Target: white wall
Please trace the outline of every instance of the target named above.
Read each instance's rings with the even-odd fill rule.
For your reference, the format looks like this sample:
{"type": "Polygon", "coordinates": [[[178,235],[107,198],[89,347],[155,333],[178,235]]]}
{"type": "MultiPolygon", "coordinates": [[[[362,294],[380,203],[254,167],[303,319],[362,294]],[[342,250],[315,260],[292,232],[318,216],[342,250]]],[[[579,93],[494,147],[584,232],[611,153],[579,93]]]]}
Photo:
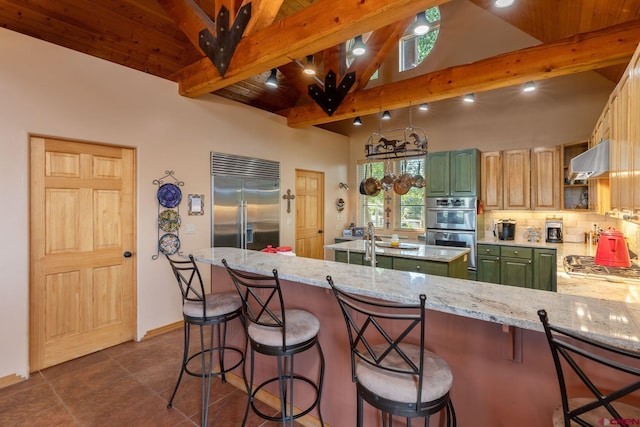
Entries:
{"type": "MultiPolygon", "coordinates": [[[[283,118],[211,95],[194,100],[181,97],[174,83],[9,31],[0,29],[0,161],[0,191],[3,201],[3,243],[0,249],[0,343],[0,379],[14,374],[28,376],[28,333],[29,215],[28,192],[29,165],[28,143],[30,133],[137,148],[138,206],[137,237],[138,337],[153,329],[180,320],[180,304],[177,290],[165,260],[152,261],[157,245],[157,188],[152,181],[163,176],[166,170],[173,170],[177,178],[185,182],[181,207],[183,226],[180,234],[183,251],[210,246],[210,208],[200,217],[186,215],[186,194],[205,193],[205,202],[210,203],[209,152],[216,151],[281,161],[281,190],[294,189],[295,168],[324,171],[326,188],[325,237],[329,242],[346,225],[337,216],[333,201],[344,196],[338,189],[338,182],[346,180],[350,141],[345,137],[316,128],[290,129],[283,118]],[[196,234],[184,234],[184,224],[194,224],[196,234]]],[[[295,209],[288,215],[284,199],[281,206],[281,245],[294,245],[295,227],[295,209]]]]}

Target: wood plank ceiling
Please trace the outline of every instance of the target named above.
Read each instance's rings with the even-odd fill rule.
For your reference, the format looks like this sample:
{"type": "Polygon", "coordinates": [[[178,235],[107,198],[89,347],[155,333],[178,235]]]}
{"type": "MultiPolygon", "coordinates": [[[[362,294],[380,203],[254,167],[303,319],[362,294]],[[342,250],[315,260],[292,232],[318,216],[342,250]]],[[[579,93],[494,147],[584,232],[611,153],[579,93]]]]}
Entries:
{"type": "Polygon", "coordinates": [[[213,21],[222,4],[236,12],[244,2],[239,0],[0,0],[0,26],[21,33],[179,83],[180,95],[196,97],[208,92],[268,111],[287,116],[289,125],[296,127],[325,124],[375,112],[381,108],[390,109],[456,96],[467,91],[478,92],[520,83],[533,77],[540,79],[589,70],[595,70],[617,83],[640,39],[640,0],[516,0],[516,5],[505,9],[494,8],[492,0],[451,0],[471,2],[542,42],[539,46],[416,77],[430,83],[424,93],[407,92],[392,84],[372,89],[365,88],[368,80],[411,24],[417,11],[443,4],[449,0],[253,0],[251,21],[224,76],[220,75],[196,44],[198,32],[208,21],[213,30],[213,21]],[[349,71],[356,71],[356,83],[335,113],[330,117],[307,96],[308,80],[301,78],[299,62],[312,53],[321,70],[333,69],[338,75],[338,81],[349,71]],[[368,46],[367,62],[357,60],[346,70],[344,40],[373,30],[368,46]],[[278,67],[279,88],[275,90],[265,88],[270,68],[278,67]]]}

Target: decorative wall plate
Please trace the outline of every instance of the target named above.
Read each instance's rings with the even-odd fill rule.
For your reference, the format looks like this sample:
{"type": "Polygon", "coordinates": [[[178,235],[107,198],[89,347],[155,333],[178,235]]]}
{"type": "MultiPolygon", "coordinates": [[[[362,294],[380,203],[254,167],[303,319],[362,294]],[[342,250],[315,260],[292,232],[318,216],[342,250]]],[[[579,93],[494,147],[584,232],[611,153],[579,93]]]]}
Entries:
{"type": "Polygon", "coordinates": [[[174,232],[180,227],[181,223],[181,219],[179,214],[176,210],[168,209],[163,211],[159,214],[158,221],[158,225],[161,230],[167,232],[174,232]]]}
{"type": "Polygon", "coordinates": [[[157,195],[158,200],[161,205],[168,208],[172,208],[177,206],[180,202],[182,197],[181,191],[177,185],[171,183],[167,183],[162,185],[158,190],[157,195]]]}
{"type": "Polygon", "coordinates": [[[180,246],[180,241],[178,236],[174,234],[168,233],[162,236],[159,241],[159,249],[163,254],[168,255],[173,255],[179,250],[180,246]]]}

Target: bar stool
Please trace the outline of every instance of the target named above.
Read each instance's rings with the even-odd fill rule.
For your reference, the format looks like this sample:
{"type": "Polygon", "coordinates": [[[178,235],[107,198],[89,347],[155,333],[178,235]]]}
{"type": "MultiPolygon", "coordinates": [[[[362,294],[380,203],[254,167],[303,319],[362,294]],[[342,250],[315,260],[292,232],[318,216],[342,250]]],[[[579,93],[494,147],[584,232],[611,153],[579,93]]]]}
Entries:
{"type": "Polygon", "coordinates": [[[285,308],[277,270],[273,269],[272,276],[244,273],[231,268],[223,258],[222,262],[229,274],[242,300],[242,307],[247,337],[250,343],[251,355],[250,374],[248,379],[246,373],[246,356],[243,370],[248,396],[248,400],[242,426],[246,423],[250,407],[261,418],[272,421],[281,421],[284,427],[288,421],[292,427],[295,420],[307,414],[316,407],[320,424],[324,426],[320,408],[324,371],[324,357],[318,338],[320,326],[319,320],[312,314],[304,310],[285,308]],[[316,347],[320,358],[319,375],[317,382],[294,372],[294,356],[307,350],[316,347]],[[274,382],[278,383],[280,403],[280,417],[271,416],[260,411],[254,404],[255,397],[264,387],[274,382]],[[265,355],[276,356],[278,375],[265,380],[260,384],[254,387],[255,352],[265,355]],[[296,381],[305,383],[313,390],[314,400],[303,409],[294,410],[294,385],[296,381]]]}
{"type": "Polygon", "coordinates": [[[634,425],[640,422],[640,408],[618,401],[640,389],[640,352],[632,351],[609,345],[549,323],[547,312],[542,308],[537,312],[543,326],[551,351],[560,388],[562,403],[554,412],[552,420],[554,427],[617,425],[634,425]],[[576,396],[574,392],[570,398],[567,384],[569,380],[579,378],[591,394],[587,396],[576,396]],[[626,383],[616,390],[609,391],[611,386],[603,385],[602,381],[610,378],[613,372],[626,379],[626,383]],[[599,370],[597,375],[592,375],[583,369],[584,362],[588,362],[592,366],[595,361],[599,370]]]}
{"type": "Polygon", "coordinates": [[[352,381],[356,383],[357,397],[357,427],[363,427],[363,400],[381,411],[382,426],[393,425],[393,415],[405,418],[409,427],[413,418],[424,418],[424,425],[428,426],[430,416],[444,410],[447,418],[447,426],[457,426],[456,418],[450,394],[453,378],[450,368],[442,358],[424,348],[425,305],[426,296],[421,293],[418,304],[398,304],[383,302],[346,293],[335,286],[330,275],[327,280],[339,304],[345,320],[351,348],[352,381]],[[411,331],[419,335],[419,344],[407,342],[411,331]]]}
{"type": "Polygon", "coordinates": [[[167,407],[171,408],[179,386],[184,373],[202,378],[202,426],[206,426],[208,418],[208,406],[211,389],[211,376],[220,376],[222,382],[226,382],[226,373],[236,368],[243,362],[246,351],[226,345],[226,330],[227,322],[236,318],[242,319],[242,305],[240,297],[234,292],[220,293],[206,293],[200,272],[192,255],[189,255],[189,260],[174,260],[166,255],[181,291],[184,323],[184,347],[180,373],[167,407]],[[190,334],[191,325],[198,325],[200,334],[200,350],[194,354],[189,355],[190,334]],[[188,366],[191,361],[200,356],[201,366],[199,372],[191,371],[188,366]],[[208,346],[205,341],[204,326],[210,326],[210,333],[208,346]],[[231,366],[225,366],[225,352],[233,361],[231,366]],[[213,360],[214,352],[218,357],[218,368],[214,371],[213,360]],[[214,346],[214,331],[218,346],[214,346]],[[205,357],[208,353],[208,365],[205,357]]]}

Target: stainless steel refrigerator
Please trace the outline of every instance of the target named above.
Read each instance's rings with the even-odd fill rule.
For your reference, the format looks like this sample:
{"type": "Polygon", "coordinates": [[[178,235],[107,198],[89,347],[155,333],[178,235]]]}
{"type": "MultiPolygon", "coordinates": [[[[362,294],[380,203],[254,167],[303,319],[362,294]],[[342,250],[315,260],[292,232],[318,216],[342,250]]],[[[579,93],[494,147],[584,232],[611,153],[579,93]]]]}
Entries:
{"type": "Polygon", "coordinates": [[[256,250],[265,249],[268,245],[279,246],[280,210],[280,193],[279,162],[211,152],[212,183],[211,188],[212,212],[212,247],[235,247],[256,250]]]}

